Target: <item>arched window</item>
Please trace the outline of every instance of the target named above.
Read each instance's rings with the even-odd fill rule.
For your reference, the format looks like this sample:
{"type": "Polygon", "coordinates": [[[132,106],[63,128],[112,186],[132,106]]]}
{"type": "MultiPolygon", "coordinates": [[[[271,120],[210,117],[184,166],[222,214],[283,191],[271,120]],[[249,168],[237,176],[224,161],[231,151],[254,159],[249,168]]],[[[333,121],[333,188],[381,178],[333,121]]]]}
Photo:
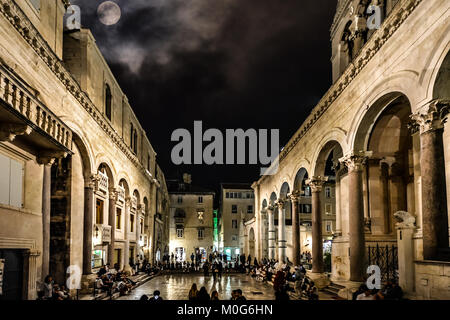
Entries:
{"type": "Polygon", "coordinates": [[[112,118],[112,96],[110,87],[107,83],[105,89],[105,112],[106,116],[110,121],[112,118]]]}

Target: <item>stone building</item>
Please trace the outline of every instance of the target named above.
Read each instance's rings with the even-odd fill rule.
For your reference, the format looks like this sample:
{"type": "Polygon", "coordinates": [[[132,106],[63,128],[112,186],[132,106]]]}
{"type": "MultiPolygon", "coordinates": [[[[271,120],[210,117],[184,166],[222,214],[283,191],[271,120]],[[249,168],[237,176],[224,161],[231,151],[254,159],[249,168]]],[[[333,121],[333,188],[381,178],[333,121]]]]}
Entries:
{"type": "Polygon", "coordinates": [[[167,180],[170,199],[170,253],[176,256],[177,261],[190,261],[191,254],[197,252],[202,254],[202,259],[206,259],[214,250],[214,235],[213,218],[214,200],[215,192],[193,185],[189,174],[183,174],[183,180],[167,180]]]}
{"type": "MultiPolygon", "coordinates": [[[[420,299],[449,299],[450,270],[448,208],[450,201],[450,132],[447,119],[450,102],[450,31],[450,2],[445,0],[387,0],[383,1],[339,0],[335,17],[331,28],[333,84],[280,153],[278,171],[273,175],[265,175],[254,183],[256,210],[255,223],[257,231],[256,252],[259,257],[275,255],[273,220],[276,215],[283,221],[286,206],[296,213],[299,199],[306,185],[311,187],[312,223],[312,247],[313,263],[311,275],[319,286],[325,286],[330,282],[324,271],[322,238],[324,185],[329,181],[330,169],[334,172],[336,226],[333,231],[331,271],[331,280],[346,287],[339,293],[346,298],[367,276],[367,265],[378,265],[383,280],[397,278],[407,295],[420,299]],[[369,30],[367,8],[372,4],[380,6],[383,17],[380,29],[369,30]],[[265,215],[269,217],[269,226],[263,222],[265,215]]],[[[294,248],[300,247],[299,232],[295,231],[292,236],[294,248]]],[[[279,249],[280,257],[287,253],[281,237],[279,249]]],[[[297,249],[288,257],[298,263],[297,249]]],[[[294,227],[299,224],[299,218],[295,213],[292,218],[294,227]]]]}
{"type": "Polygon", "coordinates": [[[254,199],[254,193],[250,184],[236,183],[221,183],[221,189],[219,209],[220,231],[220,241],[219,250],[227,255],[228,259],[232,259],[241,254],[250,255],[255,258],[255,231],[253,226],[255,210],[254,199]]]}
{"type": "Polygon", "coordinates": [[[69,1],[0,0],[0,255],[5,264],[5,281],[3,285],[3,298],[19,298],[34,299],[45,276],[50,273],[58,283],[65,284],[68,276],[70,287],[87,289],[92,284],[93,272],[103,263],[119,263],[121,267],[127,267],[130,262],[145,258],[153,260],[155,256],[154,225],[157,217],[163,230],[167,227],[164,209],[156,209],[158,189],[162,195],[159,199],[169,199],[163,182],[164,176],[156,166],[156,154],[125,96],[96,45],[90,30],[63,31],[63,17],[69,1]]]}

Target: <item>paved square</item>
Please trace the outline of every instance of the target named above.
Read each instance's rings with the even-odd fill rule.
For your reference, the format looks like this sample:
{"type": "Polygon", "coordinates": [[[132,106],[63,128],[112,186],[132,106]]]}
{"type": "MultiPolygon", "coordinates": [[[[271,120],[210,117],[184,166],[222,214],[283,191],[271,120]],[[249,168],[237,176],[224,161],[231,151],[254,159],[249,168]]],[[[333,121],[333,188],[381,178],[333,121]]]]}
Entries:
{"type": "Polygon", "coordinates": [[[229,300],[231,297],[231,292],[236,289],[241,289],[245,297],[249,300],[274,300],[274,294],[273,287],[268,284],[260,282],[248,276],[240,274],[223,275],[222,279],[214,282],[212,276],[206,278],[201,274],[176,274],[174,275],[165,275],[159,276],[149,281],[143,285],[135,289],[130,295],[119,298],[118,300],[137,300],[144,294],[152,296],[154,290],[159,290],[163,299],[168,300],[188,300],[188,293],[193,283],[197,284],[198,290],[204,285],[209,293],[217,289],[220,300],[229,300]]]}

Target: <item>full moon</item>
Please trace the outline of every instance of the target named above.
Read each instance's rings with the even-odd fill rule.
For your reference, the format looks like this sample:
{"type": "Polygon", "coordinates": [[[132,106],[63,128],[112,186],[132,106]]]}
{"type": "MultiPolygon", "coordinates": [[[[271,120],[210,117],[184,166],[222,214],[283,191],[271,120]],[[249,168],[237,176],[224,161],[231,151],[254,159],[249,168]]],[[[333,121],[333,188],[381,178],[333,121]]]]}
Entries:
{"type": "Polygon", "coordinates": [[[105,1],[98,6],[97,12],[100,22],[106,25],[113,25],[117,23],[120,19],[121,17],[121,10],[119,6],[115,3],[111,1],[105,1]]]}

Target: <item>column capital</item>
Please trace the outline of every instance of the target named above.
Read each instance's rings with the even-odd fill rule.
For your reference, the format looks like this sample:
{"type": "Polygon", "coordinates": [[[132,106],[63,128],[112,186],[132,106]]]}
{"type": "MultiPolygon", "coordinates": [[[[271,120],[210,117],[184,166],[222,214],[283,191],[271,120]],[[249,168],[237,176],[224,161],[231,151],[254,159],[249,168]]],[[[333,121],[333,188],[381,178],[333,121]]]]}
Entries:
{"type": "Polygon", "coordinates": [[[313,193],[316,192],[321,192],[324,184],[328,181],[328,177],[317,176],[313,176],[313,177],[307,180],[306,183],[306,184],[310,186],[313,193]]]}
{"type": "Polygon", "coordinates": [[[275,206],[276,204],[281,211],[284,207],[285,201],[286,200],[284,200],[280,198],[280,199],[277,200],[275,204],[275,206]]]}
{"type": "Polygon", "coordinates": [[[414,133],[420,131],[421,134],[428,133],[426,132],[442,129],[448,118],[450,107],[450,100],[443,100],[434,100],[429,104],[428,109],[424,112],[419,112],[410,116],[411,120],[409,124],[410,130],[414,133]]]}
{"type": "Polygon", "coordinates": [[[266,208],[267,211],[269,211],[273,212],[274,210],[274,206],[269,204],[266,208]]]}
{"type": "Polygon", "coordinates": [[[369,151],[362,151],[360,152],[352,152],[345,156],[339,159],[339,163],[340,162],[347,167],[349,171],[361,171],[367,160],[372,156],[373,152],[369,151]]]}
{"type": "Polygon", "coordinates": [[[288,194],[288,196],[293,203],[299,202],[298,201],[300,197],[300,191],[298,190],[294,190],[292,193],[288,194]]]}
{"type": "Polygon", "coordinates": [[[92,174],[85,182],[85,187],[88,188],[95,189],[98,184],[99,180],[100,182],[100,176],[99,178],[98,174],[92,174]]]}
{"type": "Polygon", "coordinates": [[[115,202],[118,200],[118,196],[119,192],[116,188],[110,188],[109,191],[109,199],[115,202]]]}

